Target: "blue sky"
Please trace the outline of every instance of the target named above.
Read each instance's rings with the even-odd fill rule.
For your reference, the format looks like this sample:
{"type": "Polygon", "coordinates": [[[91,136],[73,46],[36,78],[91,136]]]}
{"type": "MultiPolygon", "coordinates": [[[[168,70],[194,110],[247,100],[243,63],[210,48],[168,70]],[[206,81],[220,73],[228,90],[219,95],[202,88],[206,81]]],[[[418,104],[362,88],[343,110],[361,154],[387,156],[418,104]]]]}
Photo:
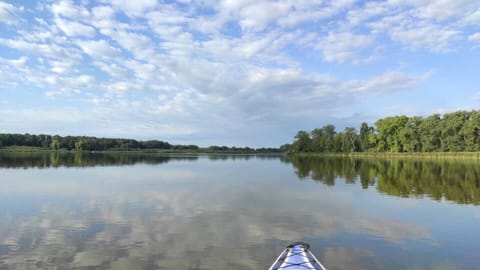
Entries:
{"type": "Polygon", "coordinates": [[[128,0],[84,1],[0,1],[0,132],[99,136],[165,140],[173,143],[263,146],[277,146],[291,141],[297,130],[310,130],[332,122],[340,130],[347,126],[358,127],[363,120],[371,124],[378,118],[393,115],[426,115],[465,109],[479,109],[480,100],[480,2],[476,0],[407,0],[373,1],[339,0],[335,1],[307,0],[264,1],[260,0],[220,0],[180,1],[128,0]]]}

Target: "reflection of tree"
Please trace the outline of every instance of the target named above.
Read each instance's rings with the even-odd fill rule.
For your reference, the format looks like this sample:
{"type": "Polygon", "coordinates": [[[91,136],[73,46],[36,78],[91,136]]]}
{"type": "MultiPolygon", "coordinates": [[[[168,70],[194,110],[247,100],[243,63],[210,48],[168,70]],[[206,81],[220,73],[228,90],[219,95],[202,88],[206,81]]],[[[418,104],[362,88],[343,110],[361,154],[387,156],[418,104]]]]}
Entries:
{"type": "MultiPolygon", "coordinates": [[[[198,159],[199,155],[165,155],[138,153],[90,153],[78,152],[74,153],[64,152],[0,152],[0,167],[7,168],[27,168],[34,167],[38,168],[61,167],[83,167],[100,166],[123,165],[132,165],[137,163],[152,164],[160,164],[168,162],[171,160],[189,160],[193,161],[198,159]]],[[[246,159],[246,157],[219,156],[215,159],[246,159]]]]}
{"type": "MultiPolygon", "coordinates": [[[[98,153],[76,152],[0,152],[0,168],[27,168],[34,167],[38,168],[61,167],[83,167],[100,166],[123,165],[132,165],[137,163],[152,164],[160,164],[175,160],[195,161],[202,155],[191,155],[140,153],[110,152],[98,153]]],[[[239,155],[217,154],[210,154],[206,156],[211,161],[234,160],[248,160],[252,158],[261,159],[278,159],[278,155],[239,155]]]]}
{"type": "Polygon", "coordinates": [[[398,159],[387,160],[383,159],[366,159],[314,157],[292,156],[284,160],[292,163],[299,178],[303,179],[310,177],[327,185],[334,185],[337,178],[342,178],[348,183],[354,183],[359,179],[362,187],[367,188],[377,183],[376,187],[378,191],[391,195],[405,197],[427,195],[436,200],[444,199],[464,204],[480,204],[480,167],[477,162],[443,161],[402,160],[398,159]]]}
{"type": "Polygon", "coordinates": [[[192,156],[174,157],[162,155],[148,154],[102,153],[83,153],[79,152],[75,153],[49,152],[4,152],[0,154],[0,167],[9,168],[26,168],[35,167],[39,168],[60,167],[84,167],[97,166],[120,165],[131,165],[136,163],[155,164],[159,164],[167,162],[172,159],[196,160],[198,157],[192,156]]]}

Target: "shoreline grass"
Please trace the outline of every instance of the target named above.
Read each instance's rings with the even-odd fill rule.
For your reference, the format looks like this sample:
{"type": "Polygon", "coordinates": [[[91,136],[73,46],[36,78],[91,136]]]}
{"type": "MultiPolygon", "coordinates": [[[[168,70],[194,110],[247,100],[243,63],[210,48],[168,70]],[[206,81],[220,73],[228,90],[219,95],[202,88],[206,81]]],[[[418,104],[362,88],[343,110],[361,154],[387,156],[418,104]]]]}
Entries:
{"type": "Polygon", "coordinates": [[[83,153],[132,154],[170,154],[193,155],[213,155],[217,154],[222,155],[278,155],[288,155],[328,157],[339,157],[362,158],[393,158],[416,159],[436,159],[440,160],[445,159],[461,160],[472,159],[480,160],[480,152],[433,152],[411,153],[368,152],[338,153],[313,153],[305,152],[301,153],[263,152],[249,152],[209,151],[204,149],[200,149],[196,151],[188,150],[162,149],[152,149],[148,150],[136,149],[113,149],[101,151],[79,151],[62,149],[58,150],[45,149],[40,147],[22,146],[10,146],[6,147],[0,147],[0,152],[14,152],[25,153],[29,152],[50,153],[83,153]]]}

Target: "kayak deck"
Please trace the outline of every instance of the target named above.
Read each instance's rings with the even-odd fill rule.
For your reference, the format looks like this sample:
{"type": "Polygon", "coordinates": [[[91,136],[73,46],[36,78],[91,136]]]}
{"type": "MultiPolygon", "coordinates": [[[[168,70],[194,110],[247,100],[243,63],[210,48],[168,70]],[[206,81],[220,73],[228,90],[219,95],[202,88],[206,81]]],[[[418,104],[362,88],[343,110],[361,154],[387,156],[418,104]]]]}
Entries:
{"type": "Polygon", "coordinates": [[[308,243],[301,242],[297,242],[286,247],[285,249],[269,269],[270,270],[280,270],[284,269],[293,270],[326,270],[320,262],[316,258],[310,250],[310,247],[308,243]]]}

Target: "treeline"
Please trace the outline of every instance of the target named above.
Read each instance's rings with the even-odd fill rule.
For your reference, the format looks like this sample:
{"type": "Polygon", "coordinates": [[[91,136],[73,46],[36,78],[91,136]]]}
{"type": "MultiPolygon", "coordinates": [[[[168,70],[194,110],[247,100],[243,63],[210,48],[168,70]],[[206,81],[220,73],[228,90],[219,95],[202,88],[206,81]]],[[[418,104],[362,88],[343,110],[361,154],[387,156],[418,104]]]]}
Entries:
{"type": "Polygon", "coordinates": [[[206,148],[202,148],[196,145],[173,145],[167,142],[156,140],[137,141],[133,139],[113,138],[102,138],[82,136],[70,136],[46,135],[42,134],[38,135],[26,134],[0,134],[0,148],[5,147],[12,147],[16,146],[27,147],[33,147],[46,150],[89,151],[132,151],[164,150],[213,153],[215,152],[230,153],[265,153],[280,152],[279,148],[261,148],[239,147],[217,146],[211,146],[206,148]]]}
{"type": "Polygon", "coordinates": [[[293,153],[306,152],[342,152],[346,153],[353,152],[467,152],[480,151],[480,111],[458,111],[441,115],[437,114],[426,117],[415,116],[409,117],[403,115],[383,118],[376,121],[373,128],[366,123],[362,123],[359,131],[352,127],[347,127],[342,132],[337,132],[334,125],[326,125],[321,128],[317,128],[309,132],[300,130],[295,137],[294,142],[290,145],[283,146],[283,148],[288,147],[288,151],[293,153]]]}
{"type": "MultiPolygon", "coordinates": [[[[43,149],[58,150],[62,149],[66,150],[93,151],[141,149],[165,149],[180,148],[166,142],[154,140],[144,141],[138,141],[131,139],[100,138],[83,136],[64,136],[64,137],[56,135],[55,136],[40,134],[42,135],[24,134],[0,134],[0,147],[15,146],[21,146],[38,147],[43,149]]],[[[182,148],[189,149],[196,149],[196,146],[181,146],[182,148]]]]}

